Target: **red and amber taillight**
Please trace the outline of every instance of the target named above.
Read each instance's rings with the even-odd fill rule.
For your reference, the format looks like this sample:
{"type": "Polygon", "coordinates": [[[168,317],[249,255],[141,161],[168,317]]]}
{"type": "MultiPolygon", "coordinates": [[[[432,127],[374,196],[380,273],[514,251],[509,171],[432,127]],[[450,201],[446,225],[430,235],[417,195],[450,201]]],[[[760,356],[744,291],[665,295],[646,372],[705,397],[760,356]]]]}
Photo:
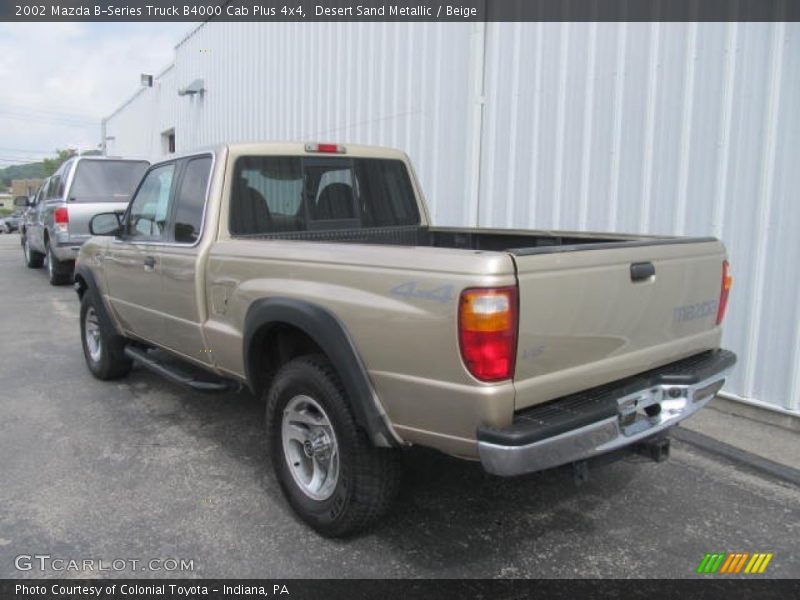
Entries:
{"type": "Polygon", "coordinates": [[[513,377],[516,357],[518,294],[516,286],[497,288],[472,288],[463,291],[460,298],[458,320],[459,342],[463,361],[469,372],[479,380],[489,382],[505,380],[513,377]]]}
{"type": "Polygon", "coordinates": [[[722,265],[722,275],[721,286],[716,323],[718,326],[723,321],[725,314],[729,297],[729,293],[732,285],[733,279],[729,274],[729,263],[726,259],[722,265]]]}
{"type": "Polygon", "coordinates": [[[55,229],[59,231],[64,233],[68,231],[69,219],[69,215],[67,207],[59,207],[54,210],[54,219],[55,229]]]}

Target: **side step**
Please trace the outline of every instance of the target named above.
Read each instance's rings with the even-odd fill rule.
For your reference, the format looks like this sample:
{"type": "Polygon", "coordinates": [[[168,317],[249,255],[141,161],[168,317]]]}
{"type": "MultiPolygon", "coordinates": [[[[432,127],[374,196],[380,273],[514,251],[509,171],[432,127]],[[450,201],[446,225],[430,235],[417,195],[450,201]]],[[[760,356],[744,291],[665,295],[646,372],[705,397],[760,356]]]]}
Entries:
{"type": "Polygon", "coordinates": [[[175,383],[203,393],[222,393],[235,392],[241,390],[241,384],[233,380],[219,378],[212,374],[188,364],[178,366],[149,354],[146,349],[128,345],[124,351],[127,356],[149,370],[175,383]]]}

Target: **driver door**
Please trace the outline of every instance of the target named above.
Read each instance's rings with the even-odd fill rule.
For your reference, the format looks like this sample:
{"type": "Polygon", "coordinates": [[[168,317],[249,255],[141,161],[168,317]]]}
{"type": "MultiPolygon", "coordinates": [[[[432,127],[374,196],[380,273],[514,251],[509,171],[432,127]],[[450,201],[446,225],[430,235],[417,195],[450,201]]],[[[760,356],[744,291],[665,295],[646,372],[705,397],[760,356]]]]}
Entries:
{"type": "Polygon", "coordinates": [[[162,284],[161,249],[168,236],[167,223],[174,191],[176,164],[172,162],[156,165],[146,173],[130,204],[123,223],[123,233],[112,241],[106,254],[105,273],[110,305],[124,328],[138,337],[159,344],[164,344],[167,340],[164,314],[161,300],[162,284]]]}

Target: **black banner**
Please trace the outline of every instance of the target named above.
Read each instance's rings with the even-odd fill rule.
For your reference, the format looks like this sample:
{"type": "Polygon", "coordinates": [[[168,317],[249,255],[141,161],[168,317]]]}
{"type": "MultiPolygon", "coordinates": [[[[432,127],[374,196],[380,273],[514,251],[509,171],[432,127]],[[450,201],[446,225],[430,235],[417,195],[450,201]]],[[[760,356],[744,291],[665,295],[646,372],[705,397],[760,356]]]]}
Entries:
{"type": "Polygon", "coordinates": [[[742,577],[720,577],[695,580],[397,580],[182,580],[108,580],[86,579],[40,580],[0,580],[0,598],[7,600],[260,600],[266,599],[383,600],[442,600],[451,599],[520,600],[534,598],[628,598],[679,597],[683,600],[694,598],[737,598],[782,599],[800,596],[800,580],[767,580],[742,577]]]}
{"type": "Polygon", "coordinates": [[[0,5],[0,21],[20,22],[55,21],[129,21],[138,22],[175,21],[199,22],[208,20],[278,22],[325,21],[440,21],[444,22],[523,21],[666,21],[670,22],[705,21],[800,21],[800,0],[455,0],[451,3],[434,0],[226,0],[4,0],[0,5]]]}

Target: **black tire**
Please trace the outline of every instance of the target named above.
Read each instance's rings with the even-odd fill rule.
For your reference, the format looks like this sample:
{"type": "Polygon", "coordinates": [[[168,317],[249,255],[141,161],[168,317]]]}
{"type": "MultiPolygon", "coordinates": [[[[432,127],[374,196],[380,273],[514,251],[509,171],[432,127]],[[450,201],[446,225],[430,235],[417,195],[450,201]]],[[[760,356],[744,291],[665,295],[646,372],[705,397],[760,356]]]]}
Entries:
{"type": "Polygon", "coordinates": [[[288,501],[297,514],[316,531],[327,537],[341,537],[363,530],[373,524],[387,512],[399,489],[401,474],[400,450],[374,447],[364,431],[357,426],[340,379],[324,356],[314,355],[297,358],[287,363],[278,371],[266,396],[266,429],[269,452],[277,478],[288,501]],[[310,497],[293,477],[285,451],[282,432],[284,412],[288,404],[299,396],[308,396],[320,405],[331,424],[338,453],[338,477],[329,497],[320,500],[310,497]]]}
{"type": "Polygon", "coordinates": [[[87,290],[81,300],[80,321],[82,346],[87,367],[94,376],[101,380],[109,380],[116,379],[126,376],[132,368],[132,361],[124,353],[126,339],[116,333],[105,312],[104,308],[91,290],[87,290]],[[90,343],[89,337],[91,334],[87,332],[87,319],[96,322],[98,335],[96,339],[100,349],[97,353],[90,343]]]}
{"type": "Polygon", "coordinates": [[[49,283],[54,286],[64,285],[72,282],[72,276],[74,263],[70,262],[63,262],[58,260],[52,252],[50,244],[46,243],[45,263],[47,268],[49,283]]]}
{"type": "Polygon", "coordinates": [[[22,242],[24,261],[28,268],[41,268],[43,264],[44,256],[30,247],[26,237],[24,237],[22,242]]]}

